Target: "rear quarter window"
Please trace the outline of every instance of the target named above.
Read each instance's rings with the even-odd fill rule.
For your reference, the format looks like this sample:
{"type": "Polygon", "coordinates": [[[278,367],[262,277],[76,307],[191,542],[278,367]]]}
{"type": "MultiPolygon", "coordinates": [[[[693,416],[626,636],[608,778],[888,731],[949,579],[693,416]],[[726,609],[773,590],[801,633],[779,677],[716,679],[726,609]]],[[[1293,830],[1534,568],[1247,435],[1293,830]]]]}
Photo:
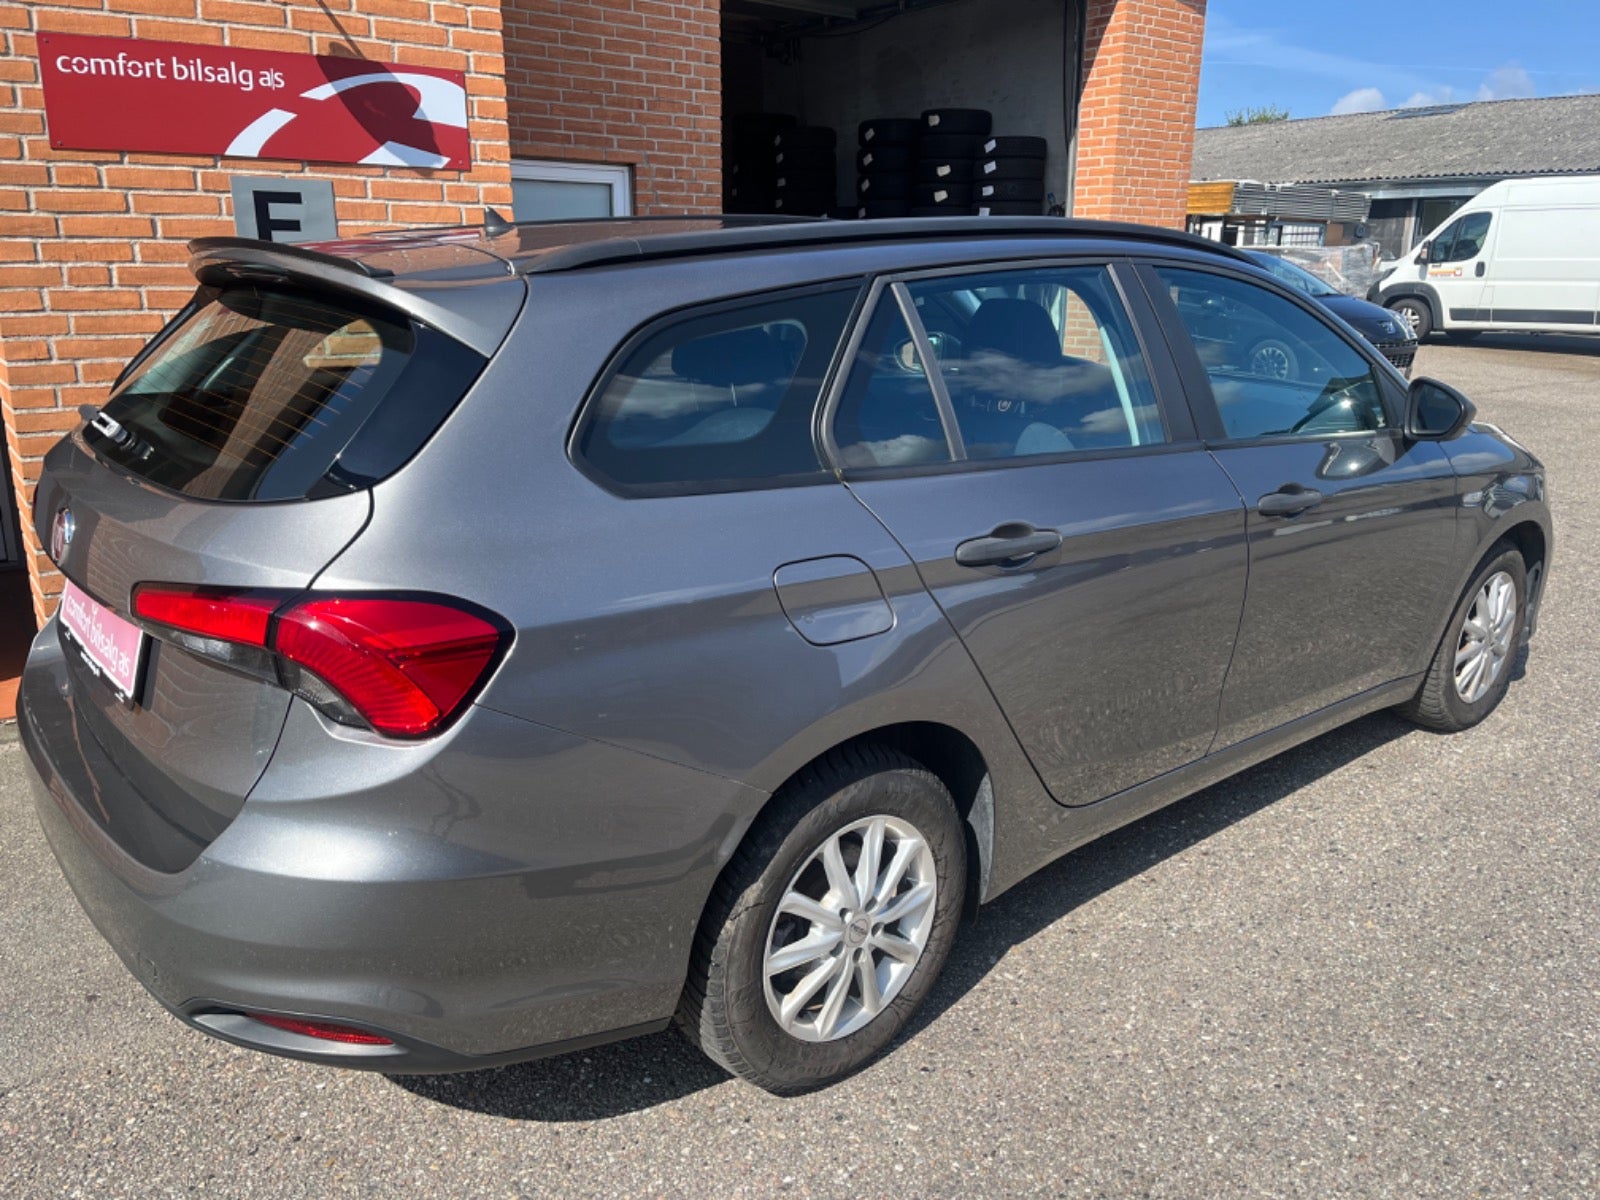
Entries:
{"type": "Polygon", "coordinates": [[[638,334],[623,350],[586,405],[576,427],[572,450],[577,464],[603,485],[625,494],[689,494],[815,482],[828,478],[816,453],[811,423],[817,402],[859,289],[852,286],[724,304],[675,314],[638,334]]]}
{"type": "Polygon", "coordinates": [[[206,290],[123,379],[83,437],[95,454],[128,472],[168,490],[202,499],[242,502],[294,500],[358,489],[391,474],[422,446],[481,371],[485,361],[472,350],[397,313],[349,304],[340,298],[280,290],[244,287],[206,290]]]}

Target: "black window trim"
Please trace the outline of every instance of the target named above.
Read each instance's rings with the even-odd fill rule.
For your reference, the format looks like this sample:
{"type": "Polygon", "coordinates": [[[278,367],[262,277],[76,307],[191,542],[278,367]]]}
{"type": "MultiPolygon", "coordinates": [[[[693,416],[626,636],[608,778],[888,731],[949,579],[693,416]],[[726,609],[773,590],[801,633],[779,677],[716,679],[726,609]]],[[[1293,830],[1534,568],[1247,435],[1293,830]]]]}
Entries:
{"type": "Polygon", "coordinates": [[[1387,358],[1355,331],[1346,332],[1314,299],[1279,281],[1268,272],[1236,270],[1233,264],[1219,264],[1188,259],[1141,257],[1134,264],[1146,296],[1164,332],[1188,398],[1201,441],[1209,449],[1370,438],[1377,432],[1402,432],[1406,399],[1404,378],[1387,358]],[[1243,438],[1230,437],[1222,420],[1209,377],[1174,302],[1156,269],[1162,267],[1208,273],[1255,285],[1290,301],[1317,320],[1377,369],[1375,376],[1388,424],[1380,431],[1353,431],[1265,435],[1243,438]]]}
{"type": "MultiPolygon", "coordinates": [[[[584,477],[608,493],[623,499],[646,499],[758,491],[836,484],[836,473],[816,442],[813,417],[813,445],[819,464],[816,471],[754,479],[746,477],[633,484],[614,479],[582,456],[579,443],[596,417],[599,401],[631,354],[647,340],[671,325],[746,307],[856,288],[856,293],[819,388],[819,398],[829,395],[852,347],[859,342],[858,327],[867,295],[872,291],[868,275],[854,274],[792,286],[757,290],[679,305],[656,314],[631,330],[611,352],[574,413],[564,442],[567,461],[584,477]]],[[[813,414],[821,405],[813,404],[813,414]]]]}
{"type": "MultiPolygon", "coordinates": [[[[1088,253],[958,263],[885,273],[874,279],[845,346],[846,352],[819,408],[817,434],[820,454],[844,483],[1042,466],[1189,451],[1203,446],[1192,421],[1180,375],[1165,354],[1153,354],[1146,328],[1153,314],[1139,302],[1144,301],[1142,282],[1131,275],[1133,262],[1123,255],[1088,253]],[[1055,268],[1104,267],[1131,327],[1163,425],[1164,442],[1134,446],[1103,447],[1046,454],[979,459],[955,458],[945,462],[872,467],[846,467],[833,433],[834,418],[868,326],[887,291],[896,302],[925,363],[931,360],[931,345],[906,285],[925,279],[946,279],[969,275],[991,275],[1055,268]]],[[[946,432],[956,419],[944,380],[936,374],[928,380],[946,432]]],[[[961,442],[958,430],[950,449],[961,442]]]]}

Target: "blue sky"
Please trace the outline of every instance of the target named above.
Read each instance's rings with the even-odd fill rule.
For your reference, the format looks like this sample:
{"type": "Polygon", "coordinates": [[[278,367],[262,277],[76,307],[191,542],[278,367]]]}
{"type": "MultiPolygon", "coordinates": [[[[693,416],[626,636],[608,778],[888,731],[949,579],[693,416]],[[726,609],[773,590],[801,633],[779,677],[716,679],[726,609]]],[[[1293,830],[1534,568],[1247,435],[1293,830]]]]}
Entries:
{"type": "Polygon", "coordinates": [[[1600,91],[1600,0],[1341,0],[1312,3],[1307,0],[1210,0],[1199,99],[1199,125],[1223,124],[1227,112],[1254,105],[1279,105],[1298,118],[1411,105],[1600,91]]]}

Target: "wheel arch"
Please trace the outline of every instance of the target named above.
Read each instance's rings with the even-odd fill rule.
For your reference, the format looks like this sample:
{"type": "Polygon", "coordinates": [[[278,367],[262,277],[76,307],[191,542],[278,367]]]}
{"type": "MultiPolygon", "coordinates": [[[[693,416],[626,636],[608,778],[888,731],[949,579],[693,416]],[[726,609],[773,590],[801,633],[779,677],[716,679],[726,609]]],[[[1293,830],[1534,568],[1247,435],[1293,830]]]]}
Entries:
{"type": "MultiPolygon", "coordinates": [[[[967,848],[966,915],[973,916],[987,889],[993,852],[994,791],[989,760],[971,736],[955,726],[938,721],[904,720],[865,730],[824,748],[793,769],[771,795],[777,796],[794,780],[822,759],[855,746],[881,746],[896,750],[924,767],[941,781],[950,793],[963,826],[967,848]]],[[[750,828],[761,818],[758,812],[750,828]]]]}
{"type": "Polygon", "coordinates": [[[1444,326],[1442,307],[1436,290],[1424,283],[1414,282],[1401,285],[1392,290],[1381,293],[1379,301],[1385,309],[1391,308],[1393,303],[1400,300],[1409,299],[1419,300],[1428,306],[1433,330],[1442,330],[1444,326]]]}

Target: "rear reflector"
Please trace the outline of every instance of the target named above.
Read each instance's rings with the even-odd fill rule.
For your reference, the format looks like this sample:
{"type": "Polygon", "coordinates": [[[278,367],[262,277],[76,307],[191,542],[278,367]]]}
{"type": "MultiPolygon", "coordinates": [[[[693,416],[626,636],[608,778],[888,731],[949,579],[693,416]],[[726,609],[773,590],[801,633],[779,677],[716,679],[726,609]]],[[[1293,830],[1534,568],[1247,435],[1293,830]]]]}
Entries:
{"type": "Polygon", "coordinates": [[[330,1022],[318,1021],[259,1013],[249,1013],[250,1018],[262,1024],[296,1034],[338,1043],[366,1045],[394,1045],[392,1039],[352,1027],[330,1022]]]}
{"type": "MultiPolygon", "coordinates": [[[[505,641],[505,633],[491,619],[454,601],[430,596],[311,596],[295,602],[290,594],[142,583],[135,591],[132,606],[137,617],[189,636],[174,639],[199,654],[209,649],[192,638],[261,648],[277,656],[279,681],[338,720],[362,720],[377,732],[396,737],[421,737],[438,731],[463,709],[487,675],[505,641]]],[[[221,645],[212,656],[237,668],[241,663],[221,645]]]]}

